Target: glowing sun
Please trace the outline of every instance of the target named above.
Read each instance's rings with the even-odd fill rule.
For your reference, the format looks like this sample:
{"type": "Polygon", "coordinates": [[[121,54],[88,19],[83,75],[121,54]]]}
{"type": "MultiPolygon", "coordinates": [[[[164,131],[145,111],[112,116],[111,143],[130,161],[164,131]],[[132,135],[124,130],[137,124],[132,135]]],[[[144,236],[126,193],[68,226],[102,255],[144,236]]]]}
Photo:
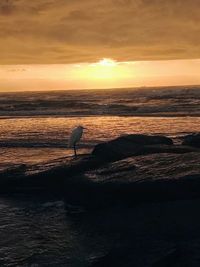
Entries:
{"type": "Polygon", "coordinates": [[[105,58],[101,59],[98,63],[97,61],[96,65],[107,66],[112,66],[112,67],[117,65],[117,62],[115,60],[107,58],[105,58]]]}
{"type": "Polygon", "coordinates": [[[132,72],[130,75],[130,71],[127,64],[125,64],[122,62],[118,62],[115,60],[108,58],[104,58],[94,63],[83,64],[78,68],[76,68],[76,71],[73,76],[75,76],[85,81],[86,82],[93,82],[93,83],[97,89],[97,87],[102,87],[109,86],[111,85],[116,86],[126,78],[131,76],[132,78],[132,72]]]}

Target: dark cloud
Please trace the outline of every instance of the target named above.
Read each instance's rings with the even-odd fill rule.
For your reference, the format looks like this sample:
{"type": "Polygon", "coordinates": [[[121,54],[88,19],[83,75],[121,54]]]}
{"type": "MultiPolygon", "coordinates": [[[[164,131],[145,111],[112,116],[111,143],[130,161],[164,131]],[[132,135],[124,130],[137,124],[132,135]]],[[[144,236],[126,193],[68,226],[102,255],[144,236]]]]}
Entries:
{"type": "Polygon", "coordinates": [[[100,58],[108,57],[123,61],[132,60],[146,60],[169,59],[192,58],[200,58],[200,51],[199,47],[200,41],[200,14],[199,12],[200,0],[117,0],[39,0],[35,1],[19,0],[0,0],[0,64],[56,63],[90,62],[99,60],[100,58]]]}

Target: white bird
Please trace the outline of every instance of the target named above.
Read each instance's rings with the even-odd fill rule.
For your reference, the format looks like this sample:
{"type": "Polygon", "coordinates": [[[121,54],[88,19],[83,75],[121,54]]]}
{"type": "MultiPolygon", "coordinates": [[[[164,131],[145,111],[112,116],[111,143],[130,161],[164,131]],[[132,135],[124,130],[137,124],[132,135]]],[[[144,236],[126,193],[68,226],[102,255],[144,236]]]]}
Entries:
{"type": "Polygon", "coordinates": [[[71,133],[69,140],[69,144],[68,144],[71,149],[73,146],[74,152],[74,156],[77,157],[76,149],[76,145],[80,140],[83,134],[83,130],[85,129],[87,129],[82,126],[77,126],[79,127],[74,128],[71,133]]]}

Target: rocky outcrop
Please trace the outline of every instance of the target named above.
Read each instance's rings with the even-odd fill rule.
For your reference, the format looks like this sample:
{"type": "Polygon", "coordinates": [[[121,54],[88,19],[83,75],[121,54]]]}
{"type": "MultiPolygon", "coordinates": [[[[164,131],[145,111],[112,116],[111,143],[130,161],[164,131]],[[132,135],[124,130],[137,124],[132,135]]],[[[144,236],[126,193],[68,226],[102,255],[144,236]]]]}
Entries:
{"type": "Polygon", "coordinates": [[[193,267],[198,267],[200,262],[199,256],[200,244],[200,218],[199,213],[200,199],[195,199],[191,200],[186,200],[154,202],[148,202],[136,204],[131,207],[129,205],[113,207],[109,209],[100,210],[91,214],[95,214],[92,218],[90,225],[91,229],[95,224],[99,226],[96,230],[111,237],[113,241],[111,247],[106,250],[105,253],[99,254],[90,260],[92,267],[112,266],[119,267],[164,267],[168,266],[193,267]],[[96,214],[96,219],[93,218],[96,214]]]}
{"type": "Polygon", "coordinates": [[[200,168],[199,153],[200,149],[189,146],[177,145],[173,145],[172,139],[162,136],[128,135],[97,145],[91,155],[84,155],[80,156],[76,159],[63,158],[40,164],[29,166],[16,166],[5,171],[0,171],[0,192],[7,192],[19,191],[30,192],[51,191],[64,194],[69,202],[82,205],[105,206],[121,203],[134,203],[138,201],[179,199],[180,198],[191,198],[200,196],[200,168]]]}
{"type": "MultiPolygon", "coordinates": [[[[7,169],[0,169],[0,192],[12,193],[21,192],[35,195],[50,193],[50,197],[61,197],[66,207],[66,213],[70,213],[68,206],[73,208],[77,205],[87,211],[80,214],[67,214],[66,220],[72,220],[69,225],[77,228],[76,233],[84,232],[88,237],[96,233],[102,237],[104,247],[99,254],[93,253],[87,260],[88,266],[94,267],[111,266],[135,267],[150,266],[154,267],[175,266],[199,266],[200,232],[200,219],[198,215],[200,203],[200,149],[195,147],[183,145],[173,145],[171,139],[131,135],[96,146],[92,154],[80,156],[76,159],[70,158],[62,158],[52,161],[30,166],[19,165],[11,166],[7,169]]],[[[87,239],[91,244],[91,238],[87,239]]],[[[97,240],[91,245],[96,244],[97,240]]],[[[87,240],[85,243],[87,248],[87,240]]]]}
{"type": "Polygon", "coordinates": [[[186,135],[183,139],[183,145],[191,146],[195,147],[200,148],[200,133],[195,133],[197,134],[186,135]]]}
{"type": "Polygon", "coordinates": [[[155,136],[145,135],[134,134],[130,135],[126,135],[110,141],[96,145],[92,153],[92,154],[96,156],[107,160],[110,161],[116,160],[128,157],[132,155],[142,154],[143,153],[143,149],[150,145],[171,145],[174,143],[171,139],[164,136],[155,136]]]}
{"type": "Polygon", "coordinates": [[[86,189],[85,186],[76,192],[74,190],[73,195],[81,196],[80,201],[91,203],[96,205],[107,206],[111,204],[119,204],[126,203],[133,204],[137,202],[150,201],[159,201],[176,199],[193,198],[200,196],[200,174],[199,153],[173,154],[155,154],[143,156],[132,157],[105,165],[92,171],[85,172],[84,176],[82,178],[83,181],[87,181],[88,185],[86,189]]]}
{"type": "MultiPolygon", "coordinates": [[[[135,267],[150,266],[154,267],[175,266],[187,266],[194,267],[199,266],[200,234],[200,220],[199,216],[200,196],[200,149],[195,147],[183,145],[173,145],[170,139],[158,139],[151,137],[130,135],[96,146],[92,154],[80,156],[76,159],[70,158],[62,158],[52,161],[30,166],[20,165],[11,166],[7,169],[0,168],[0,193],[21,192],[31,194],[42,194],[50,192],[54,197],[57,192],[65,202],[67,216],[66,220],[70,220],[70,226],[77,227],[75,241],[80,232],[84,232],[84,239],[86,235],[90,237],[96,233],[103,239],[103,249],[98,253],[91,254],[87,259],[88,266],[94,267],[111,266],[135,267]],[[83,210],[87,207],[87,212],[70,216],[69,204],[80,205],[83,210]],[[107,146],[113,148],[112,153],[107,156],[107,146]]],[[[83,244],[87,246],[88,242],[95,245],[98,240],[93,243],[89,237],[83,244]]],[[[83,239],[81,235],[78,239],[81,243],[83,239]]],[[[62,209],[62,217],[65,216],[62,209]]]]}
{"type": "Polygon", "coordinates": [[[44,190],[47,192],[50,190],[57,191],[62,189],[64,181],[77,174],[80,174],[98,167],[103,164],[101,160],[90,155],[81,155],[77,159],[71,158],[60,158],[55,160],[34,165],[21,166],[21,165],[9,168],[0,172],[0,192],[15,192],[21,191],[32,192],[44,190]]]}
{"type": "Polygon", "coordinates": [[[173,141],[169,138],[164,136],[138,135],[131,135],[123,136],[113,140],[96,145],[92,153],[96,157],[103,159],[105,161],[113,161],[123,159],[132,156],[144,155],[148,154],[159,153],[187,153],[191,152],[198,151],[198,149],[186,146],[180,145],[173,145],[173,141]]]}

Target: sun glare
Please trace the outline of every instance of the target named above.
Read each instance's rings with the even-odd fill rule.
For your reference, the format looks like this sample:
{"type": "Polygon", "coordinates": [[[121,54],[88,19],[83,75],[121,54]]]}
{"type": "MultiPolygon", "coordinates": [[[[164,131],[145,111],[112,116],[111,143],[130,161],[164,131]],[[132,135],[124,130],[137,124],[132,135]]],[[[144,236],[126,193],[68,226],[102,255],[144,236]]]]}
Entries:
{"type": "Polygon", "coordinates": [[[128,78],[128,79],[133,77],[132,70],[130,70],[129,66],[126,64],[122,62],[118,62],[112,59],[108,58],[104,58],[94,63],[84,64],[80,64],[78,68],[77,66],[74,70],[73,77],[77,77],[85,83],[92,83],[96,89],[98,86],[99,88],[104,87],[111,87],[118,86],[123,80],[128,78]]]}
{"type": "Polygon", "coordinates": [[[116,61],[111,59],[105,58],[104,58],[99,61],[95,63],[89,64],[85,64],[80,67],[77,71],[78,71],[77,76],[80,77],[81,77],[87,80],[98,80],[100,81],[105,80],[109,81],[117,79],[117,78],[119,74],[117,69],[118,65],[116,61]]]}
{"type": "Polygon", "coordinates": [[[117,64],[117,62],[115,60],[107,58],[105,58],[101,59],[98,63],[97,61],[96,65],[109,66],[116,66],[117,64]]]}

